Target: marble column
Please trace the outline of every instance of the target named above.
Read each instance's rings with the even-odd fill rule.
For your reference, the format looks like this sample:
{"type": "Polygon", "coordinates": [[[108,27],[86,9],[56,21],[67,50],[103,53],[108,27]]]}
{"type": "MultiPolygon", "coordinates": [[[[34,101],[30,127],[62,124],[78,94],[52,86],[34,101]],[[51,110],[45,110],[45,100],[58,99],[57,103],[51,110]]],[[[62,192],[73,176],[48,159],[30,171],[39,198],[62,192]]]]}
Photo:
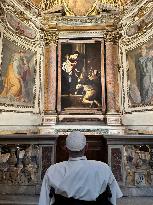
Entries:
{"type": "Polygon", "coordinates": [[[118,46],[116,42],[116,34],[115,34],[112,32],[106,35],[105,43],[106,49],[106,79],[107,97],[107,124],[120,124],[120,116],[116,116],[119,114],[119,95],[118,76],[118,53],[118,46]]]}
{"type": "MultiPolygon", "coordinates": [[[[44,88],[44,112],[45,114],[43,118],[43,125],[52,125],[56,123],[56,117],[57,119],[56,110],[56,89],[57,83],[56,85],[57,65],[57,44],[58,34],[53,32],[47,32],[45,38],[46,45],[45,48],[45,63],[44,88]]],[[[44,128],[43,126],[43,130],[42,134],[44,132],[44,128]]],[[[48,133],[48,129],[47,127],[47,131],[48,133]]]]}

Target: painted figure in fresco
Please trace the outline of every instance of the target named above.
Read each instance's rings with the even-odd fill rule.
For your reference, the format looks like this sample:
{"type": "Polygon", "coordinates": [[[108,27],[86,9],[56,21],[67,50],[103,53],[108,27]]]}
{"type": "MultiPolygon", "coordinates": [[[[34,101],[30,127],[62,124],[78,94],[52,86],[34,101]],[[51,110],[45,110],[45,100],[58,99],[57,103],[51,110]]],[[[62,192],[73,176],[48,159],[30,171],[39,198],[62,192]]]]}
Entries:
{"type": "Polygon", "coordinates": [[[141,102],[145,104],[150,102],[153,97],[153,59],[152,50],[147,49],[145,45],[141,48],[141,56],[138,60],[138,64],[140,72],[140,86],[141,102]]]}
{"type": "Polygon", "coordinates": [[[140,92],[136,84],[132,83],[134,84],[130,83],[130,81],[128,81],[128,86],[130,91],[129,94],[131,102],[140,104],[141,102],[141,97],[140,92]]]}
{"type": "Polygon", "coordinates": [[[32,100],[33,96],[33,92],[31,92],[31,88],[33,87],[33,81],[31,70],[26,58],[23,56],[21,59],[20,71],[20,75],[23,83],[23,91],[22,95],[25,100],[26,101],[28,102],[32,100]]]}
{"type": "Polygon", "coordinates": [[[19,65],[20,59],[22,54],[18,52],[19,53],[15,53],[14,56],[13,55],[9,64],[8,63],[6,74],[3,81],[3,89],[1,93],[0,92],[0,97],[12,97],[19,98],[22,94],[22,80],[20,75],[19,74],[19,65]]]}
{"type": "Polygon", "coordinates": [[[32,75],[31,72],[30,67],[25,56],[24,57],[25,53],[21,51],[20,52],[16,52],[12,57],[10,62],[7,67],[5,77],[4,75],[3,84],[3,89],[1,93],[0,92],[0,97],[6,97],[10,99],[11,100],[15,100],[25,102],[31,102],[33,97],[32,85],[33,85],[32,75]]]}
{"type": "Polygon", "coordinates": [[[77,86],[77,92],[75,93],[79,93],[80,91],[80,89],[82,89],[81,91],[83,95],[83,99],[82,100],[83,104],[89,104],[91,108],[92,107],[99,107],[101,106],[100,101],[101,91],[100,86],[101,88],[100,81],[100,76],[98,70],[91,68],[87,77],[85,80],[81,80],[77,86]]]}
{"type": "Polygon", "coordinates": [[[66,59],[64,63],[63,61],[62,68],[62,80],[64,83],[63,89],[62,92],[64,94],[70,94],[74,95],[76,90],[76,86],[81,73],[81,68],[80,61],[81,63],[80,57],[80,53],[77,51],[76,51],[69,55],[66,55],[66,59]]]}

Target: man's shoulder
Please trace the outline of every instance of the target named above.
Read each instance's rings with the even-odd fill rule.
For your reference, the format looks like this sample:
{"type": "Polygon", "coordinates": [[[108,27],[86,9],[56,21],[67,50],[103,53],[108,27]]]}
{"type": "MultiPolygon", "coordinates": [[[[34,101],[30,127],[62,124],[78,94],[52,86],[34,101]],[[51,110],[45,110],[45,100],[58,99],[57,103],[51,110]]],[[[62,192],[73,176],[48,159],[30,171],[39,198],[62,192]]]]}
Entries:
{"type": "Polygon", "coordinates": [[[66,165],[67,161],[63,161],[63,162],[56,163],[51,165],[48,169],[51,170],[56,168],[61,167],[66,165]]]}
{"type": "Polygon", "coordinates": [[[88,160],[89,164],[90,164],[94,166],[105,168],[111,169],[110,168],[108,165],[108,164],[105,163],[100,161],[92,160],[88,160]]]}

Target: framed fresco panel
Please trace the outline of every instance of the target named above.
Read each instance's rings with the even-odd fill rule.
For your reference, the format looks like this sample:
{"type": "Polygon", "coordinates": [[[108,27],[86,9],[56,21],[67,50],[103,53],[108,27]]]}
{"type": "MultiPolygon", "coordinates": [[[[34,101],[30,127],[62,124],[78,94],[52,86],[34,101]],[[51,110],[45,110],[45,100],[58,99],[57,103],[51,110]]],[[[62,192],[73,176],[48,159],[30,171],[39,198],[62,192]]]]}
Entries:
{"type": "Polygon", "coordinates": [[[0,73],[0,105],[4,105],[16,107],[25,107],[27,108],[34,107],[34,94],[35,80],[36,56],[36,52],[29,49],[25,49],[15,44],[6,38],[3,39],[2,57],[2,61],[0,73]]]}
{"type": "Polygon", "coordinates": [[[132,108],[139,107],[152,106],[153,104],[153,39],[139,46],[132,50],[127,52],[127,59],[128,67],[127,80],[128,92],[129,106],[132,108]]]}
{"type": "Polygon", "coordinates": [[[59,55],[58,64],[58,111],[67,111],[71,112],[73,110],[80,112],[84,112],[88,110],[92,111],[98,110],[102,111],[102,107],[104,106],[102,98],[104,95],[103,89],[104,85],[104,79],[102,79],[103,74],[104,70],[102,64],[102,45],[101,41],[89,40],[61,40],[59,44],[58,57],[59,55]]]}

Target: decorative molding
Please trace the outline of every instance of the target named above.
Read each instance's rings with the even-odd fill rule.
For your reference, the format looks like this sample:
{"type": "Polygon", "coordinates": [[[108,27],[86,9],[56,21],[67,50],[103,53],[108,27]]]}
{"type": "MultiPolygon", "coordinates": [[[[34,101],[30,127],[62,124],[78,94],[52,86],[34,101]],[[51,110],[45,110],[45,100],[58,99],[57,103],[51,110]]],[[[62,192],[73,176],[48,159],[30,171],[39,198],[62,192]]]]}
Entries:
{"type": "Polygon", "coordinates": [[[92,31],[94,30],[86,31],[81,30],[79,31],[60,31],[59,34],[59,38],[62,39],[67,38],[71,39],[76,37],[77,36],[79,38],[84,38],[82,37],[86,36],[90,38],[103,38],[105,33],[104,31],[96,31],[98,30],[92,31]]]}
{"type": "MultiPolygon", "coordinates": [[[[129,29],[135,28],[135,26],[139,26],[138,27],[137,33],[142,32],[142,27],[144,31],[145,29],[145,20],[146,18],[147,22],[150,22],[150,18],[152,18],[152,16],[150,15],[152,11],[153,4],[151,0],[141,0],[140,2],[139,0],[137,4],[130,7],[128,11],[127,9],[127,15],[125,11],[120,23],[122,26],[122,27],[126,34],[127,34],[129,29]]],[[[133,35],[135,33],[131,34],[133,35]]],[[[131,31],[133,32],[135,31],[131,31]]]]}
{"type": "Polygon", "coordinates": [[[117,114],[113,114],[109,113],[111,114],[107,114],[106,119],[107,117],[107,125],[121,125],[121,115],[120,115],[116,113],[117,114]]]}
{"type": "Polygon", "coordinates": [[[79,17],[73,17],[61,16],[54,14],[56,15],[50,15],[50,14],[40,17],[39,18],[40,21],[42,25],[44,25],[45,28],[56,27],[56,24],[62,26],[62,25],[73,26],[92,26],[97,25],[106,24],[108,27],[112,25],[113,26],[114,21],[118,21],[116,15],[109,14],[105,13],[107,14],[96,15],[98,16],[93,16],[85,17],[87,16],[79,17]]]}
{"type": "Polygon", "coordinates": [[[44,126],[55,125],[57,121],[57,115],[44,115],[43,118],[43,124],[44,126]]]}
{"type": "Polygon", "coordinates": [[[48,125],[50,126],[39,126],[39,131],[41,135],[45,134],[46,135],[56,135],[59,133],[55,130],[54,126],[48,125]]]}
{"type": "Polygon", "coordinates": [[[82,121],[90,121],[91,123],[92,119],[94,121],[100,122],[99,121],[103,122],[104,120],[104,115],[100,114],[98,115],[94,114],[92,117],[92,118],[91,120],[91,115],[89,114],[84,115],[82,114],[83,115],[69,114],[63,114],[62,116],[62,114],[58,116],[59,121],[64,122],[64,121],[66,122],[70,122],[79,121],[77,120],[82,121]]]}
{"type": "Polygon", "coordinates": [[[96,15],[102,12],[115,13],[119,13],[122,8],[124,4],[123,1],[120,1],[116,2],[115,0],[111,1],[109,0],[105,1],[97,0],[87,2],[78,0],[73,1],[65,0],[49,0],[51,1],[46,0],[42,0],[41,3],[40,7],[43,11],[44,13],[48,12],[52,13],[56,12],[63,13],[67,16],[91,16],[96,15]],[[82,8],[82,3],[85,6],[83,7],[82,8]]]}
{"type": "Polygon", "coordinates": [[[76,128],[73,129],[69,128],[71,129],[67,129],[61,128],[63,129],[56,129],[55,127],[57,134],[62,135],[68,135],[70,132],[75,131],[80,131],[87,135],[99,135],[108,134],[108,129],[99,129],[101,128],[97,129],[92,128],[94,129],[90,129],[84,128],[86,129],[76,128]]]}

